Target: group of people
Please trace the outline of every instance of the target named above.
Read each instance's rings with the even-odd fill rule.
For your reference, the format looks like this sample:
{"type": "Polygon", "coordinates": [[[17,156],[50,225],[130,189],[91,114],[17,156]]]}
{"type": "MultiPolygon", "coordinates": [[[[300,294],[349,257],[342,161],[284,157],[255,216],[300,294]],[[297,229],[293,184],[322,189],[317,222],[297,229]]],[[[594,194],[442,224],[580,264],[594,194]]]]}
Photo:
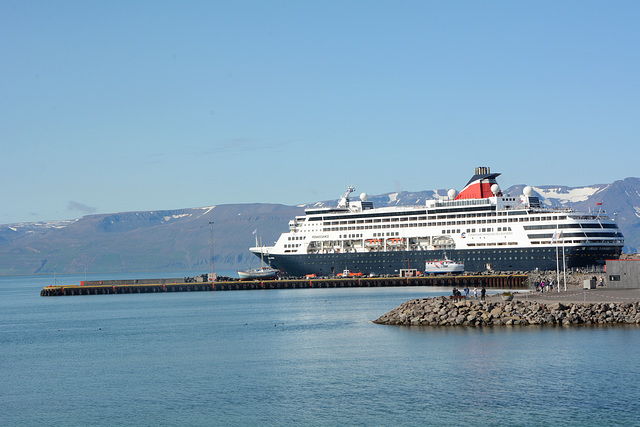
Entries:
{"type": "Polygon", "coordinates": [[[545,282],[545,280],[536,281],[534,282],[535,290],[544,293],[545,289],[546,288],[548,292],[553,290],[554,286],[554,282],[553,279],[552,279],[545,282]]]}
{"type": "MultiPolygon", "coordinates": [[[[481,301],[485,301],[486,297],[486,290],[484,286],[483,286],[480,291],[480,296],[481,301]]],[[[465,299],[469,299],[470,290],[468,286],[464,288],[465,298],[465,299]]],[[[453,289],[453,296],[460,296],[462,295],[460,291],[455,287],[453,289]]],[[[473,295],[476,300],[478,299],[478,288],[474,286],[473,291],[473,295]]]]}

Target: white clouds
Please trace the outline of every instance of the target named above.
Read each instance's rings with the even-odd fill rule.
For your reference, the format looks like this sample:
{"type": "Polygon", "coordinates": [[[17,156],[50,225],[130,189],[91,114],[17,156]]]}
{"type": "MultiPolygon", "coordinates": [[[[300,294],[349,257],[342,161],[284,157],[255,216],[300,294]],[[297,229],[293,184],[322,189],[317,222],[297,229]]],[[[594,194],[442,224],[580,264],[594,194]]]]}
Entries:
{"type": "Polygon", "coordinates": [[[97,209],[95,207],[91,207],[76,201],[69,201],[68,204],[68,210],[73,211],[78,211],[84,214],[88,214],[96,212],[97,209]]]}

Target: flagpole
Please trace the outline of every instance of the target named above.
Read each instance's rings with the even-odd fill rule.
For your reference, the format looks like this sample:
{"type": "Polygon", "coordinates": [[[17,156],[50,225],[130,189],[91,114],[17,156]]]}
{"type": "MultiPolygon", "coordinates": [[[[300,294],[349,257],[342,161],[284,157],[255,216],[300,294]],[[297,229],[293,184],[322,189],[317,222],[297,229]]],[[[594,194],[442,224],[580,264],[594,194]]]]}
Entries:
{"type": "Polygon", "coordinates": [[[215,280],[214,273],[214,240],[213,227],[214,221],[210,221],[209,223],[210,229],[210,257],[211,277],[210,277],[212,284],[215,280]]]}
{"type": "Polygon", "coordinates": [[[556,242],[556,265],[557,279],[556,284],[558,292],[560,292],[560,285],[559,266],[558,245],[558,242],[556,242]]]}
{"type": "Polygon", "coordinates": [[[556,264],[557,280],[556,284],[558,291],[559,293],[560,291],[560,286],[559,265],[559,260],[558,251],[559,239],[562,233],[557,230],[553,233],[551,244],[555,243],[556,255],[556,264]]]}
{"type": "Polygon", "coordinates": [[[564,236],[562,240],[563,248],[562,246],[563,262],[564,281],[564,290],[566,293],[566,266],[565,255],[564,236]]]}

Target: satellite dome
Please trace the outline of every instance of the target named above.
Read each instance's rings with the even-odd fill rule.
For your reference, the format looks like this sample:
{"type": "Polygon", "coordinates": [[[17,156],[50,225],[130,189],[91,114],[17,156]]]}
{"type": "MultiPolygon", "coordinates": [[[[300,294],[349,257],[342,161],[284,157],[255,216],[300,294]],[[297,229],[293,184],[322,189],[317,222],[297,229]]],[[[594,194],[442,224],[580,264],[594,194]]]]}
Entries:
{"type": "Polygon", "coordinates": [[[448,194],[449,199],[454,200],[457,195],[457,191],[454,189],[450,189],[447,194],[448,194]]]}
{"type": "Polygon", "coordinates": [[[532,196],[534,192],[533,191],[532,187],[528,186],[525,186],[523,190],[523,193],[524,195],[529,197],[532,196]]]}
{"type": "Polygon", "coordinates": [[[496,195],[500,192],[500,188],[498,184],[496,183],[491,186],[491,190],[494,195],[496,195]]]}
{"type": "Polygon", "coordinates": [[[368,197],[367,193],[363,193],[365,192],[361,193],[360,197],[361,201],[366,201],[368,197]]]}

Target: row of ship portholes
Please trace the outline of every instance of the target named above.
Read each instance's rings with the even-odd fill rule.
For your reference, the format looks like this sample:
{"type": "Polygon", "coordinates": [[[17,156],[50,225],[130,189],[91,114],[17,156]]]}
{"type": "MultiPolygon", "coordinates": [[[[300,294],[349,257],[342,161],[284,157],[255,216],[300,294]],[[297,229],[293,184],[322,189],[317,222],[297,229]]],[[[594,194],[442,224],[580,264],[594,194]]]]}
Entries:
{"type": "MultiPolygon", "coordinates": [[[[474,257],[466,258],[462,260],[458,259],[451,259],[454,261],[467,261],[471,262],[476,261],[498,261],[521,260],[544,260],[550,258],[546,256],[528,257],[524,256],[522,257],[474,257]]],[[[377,260],[360,259],[356,260],[345,260],[345,262],[363,264],[375,264],[388,263],[390,260],[377,260]]],[[[417,263],[423,263],[427,261],[423,259],[418,260],[409,260],[410,264],[417,263]]],[[[407,261],[406,259],[401,261],[395,261],[398,262],[402,262],[406,265],[407,261]]],[[[314,264],[323,264],[324,262],[317,262],[314,264]]],[[[326,258],[337,258],[334,256],[330,256],[326,258]]]]}
{"type": "MultiPolygon", "coordinates": [[[[457,259],[453,259],[454,261],[485,262],[507,261],[520,260],[542,260],[555,259],[555,257],[547,256],[541,255],[543,256],[525,256],[517,257],[519,256],[507,257],[474,257],[466,258],[463,260],[457,259]]],[[[359,264],[379,264],[388,263],[389,260],[366,260],[353,260],[349,262],[355,262],[359,264]]],[[[593,255],[585,254],[576,254],[571,257],[577,256],[580,257],[593,257],[593,255]]],[[[410,260],[410,264],[417,263],[422,263],[426,260],[410,260]]],[[[570,256],[565,253],[566,258],[570,256]]],[[[335,256],[330,256],[330,258],[335,258],[335,256]]],[[[562,257],[560,254],[559,256],[560,260],[562,257]]],[[[320,262],[315,264],[321,264],[320,262]]],[[[406,262],[406,260],[402,262],[406,262]]]]}
{"type": "MultiPolygon", "coordinates": [[[[449,256],[455,260],[463,259],[474,260],[490,260],[497,259],[501,260],[506,259],[544,259],[548,256],[556,253],[553,251],[549,251],[533,250],[533,255],[521,255],[515,255],[511,256],[507,255],[502,255],[498,253],[491,253],[484,257],[481,257],[475,254],[471,254],[461,257],[454,255],[449,256]]],[[[334,259],[333,258],[345,259],[345,255],[350,255],[349,258],[357,258],[355,259],[364,258],[370,258],[370,253],[338,253],[336,254],[314,254],[310,256],[314,257],[320,255],[324,258],[334,259]]],[[[397,255],[392,251],[390,252],[378,252],[377,255],[384,258],[397,258],[397,255]]],[[[372,260],[368,262],[382,262],[377,260],[372,260]]],[[[435,251],[437,253],[441,255],[442,251],[435,251]]]]}

